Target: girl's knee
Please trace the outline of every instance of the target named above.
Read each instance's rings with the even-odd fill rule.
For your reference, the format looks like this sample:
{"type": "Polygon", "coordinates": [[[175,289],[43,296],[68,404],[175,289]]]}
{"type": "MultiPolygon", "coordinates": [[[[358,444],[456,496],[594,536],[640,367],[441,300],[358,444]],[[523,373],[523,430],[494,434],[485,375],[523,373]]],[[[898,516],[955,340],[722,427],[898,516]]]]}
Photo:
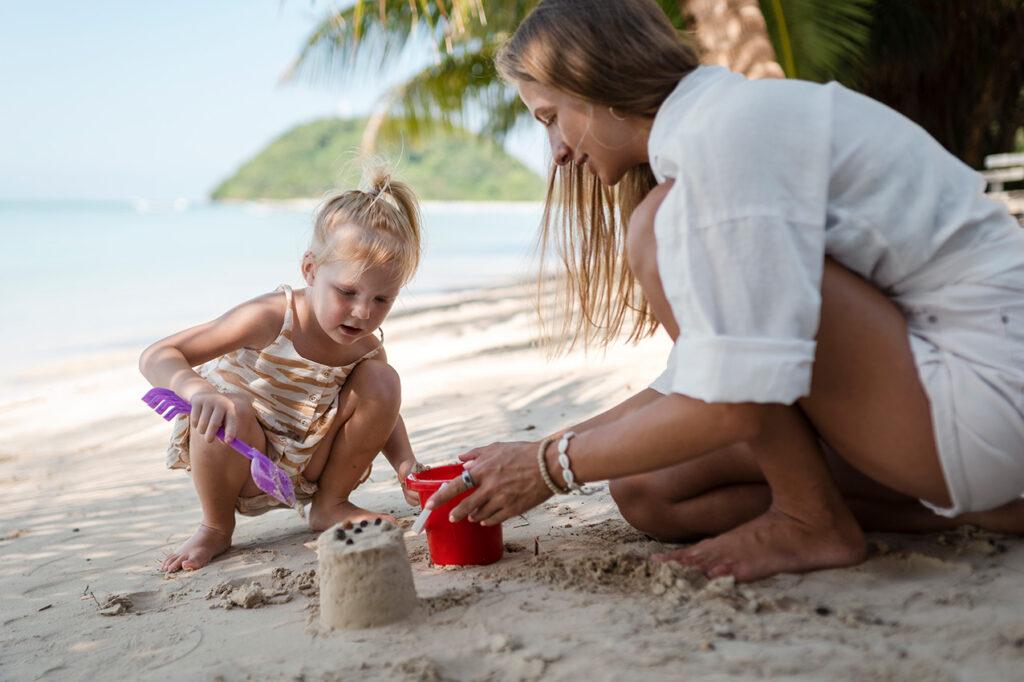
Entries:
{"type": "MultiPolygon", "coordinates": [[[[215,456],[235,452],[223,440],[216,438],[211,442],[207,442],[206,438],[198,433],[195,429],[189,429],[189,451],[192,457],[198,452],[202,456],[215,456]]],[[[235,438],[243,441],[261,451],[265,449],[265,435],[261,426],[253,414],[241,417],[235,438]]]]}
{"type": "Polygon", "coordinates": [[[359,400],[381,404],[398,406],[401,401],[401,383],[397,371],[387,363],[379,360],[366,360],[359,364],[348,379],[352,394],[359,400]]]}

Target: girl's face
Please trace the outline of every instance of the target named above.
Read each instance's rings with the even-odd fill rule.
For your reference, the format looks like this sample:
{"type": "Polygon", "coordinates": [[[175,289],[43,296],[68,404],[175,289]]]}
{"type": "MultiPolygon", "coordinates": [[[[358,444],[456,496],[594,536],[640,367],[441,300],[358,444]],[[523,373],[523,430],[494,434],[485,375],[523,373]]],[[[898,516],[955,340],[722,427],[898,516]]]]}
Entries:
{"type": "Polygon", "coordinates": [[[339,344],[348,345],[372,334],[381,324],[390,311],[403,283],[399,269],[391,264],[366,267],[360,263],[348,261],[334,261],[317,266],[311,253],[307,253],[303,261],[302,272],[308,286],[307,299],[317,322],[329,338],[339,344]]]}
{"type": "Polygon", "coordinates": [[[585,165],[607,186],[616,185],[628,170],[648,161],[647,146],[650,122],[637,117],[619,115],[608,107],[592,104],[560,90],[535,82],[518,82],[517,87],[521,98],[534,117],[546,128],[554,162],[560,166],[572,163],[580,166],[585,165]]]}

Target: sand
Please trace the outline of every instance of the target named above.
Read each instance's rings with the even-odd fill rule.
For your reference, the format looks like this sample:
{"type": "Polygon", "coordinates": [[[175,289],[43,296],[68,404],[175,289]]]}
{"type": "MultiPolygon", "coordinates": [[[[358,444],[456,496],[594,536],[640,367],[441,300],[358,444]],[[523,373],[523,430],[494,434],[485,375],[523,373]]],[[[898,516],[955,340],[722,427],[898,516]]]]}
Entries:
{"type": "MultiPolygon", "coordinates": [[[[430,566],[424,535],[405,537],[421,607],[408,619],[374,629],[323,631],[318,624],[319,587],[313,534],[288,510],[240,520],[232,550],[203,571],[163,576],[158,562],[191,533],[199,517],[189,478],[162,466],[168,426],[138,401],[147,386],[135,369],[136,353],[113,350],[103,356],[34,372],[21,400],[0,406],[0,680],[137,680],[659,680],[700,679],[1019,680],[1024,658],[1024,542],[970,531],[917,536],[872,535],[870,559],[855,568],[780,576],[748,585],[708,580],[681,567],[650,565],[645,556],[666,548],[628,527],[605,491],[586,499],[562,497],[504,525],[506,556],[491,567],[445,568],[430,566]]],[[[418,456],[430,465],[452,461],[465,448],[501,439],[532,439],[610,406],[646,385],[661,368],[669,343],[661,338],[584,357],[581,353],[549,363],[531,345],[531,303],[515,288],[453,294],[422,309],[400,311],[387,327],[389,356],[403,376],[404,412],[418,456]]],[[[381,459],[353,501],[411,523],[417,510],[406,505],[387,464],[381,459]]]]}

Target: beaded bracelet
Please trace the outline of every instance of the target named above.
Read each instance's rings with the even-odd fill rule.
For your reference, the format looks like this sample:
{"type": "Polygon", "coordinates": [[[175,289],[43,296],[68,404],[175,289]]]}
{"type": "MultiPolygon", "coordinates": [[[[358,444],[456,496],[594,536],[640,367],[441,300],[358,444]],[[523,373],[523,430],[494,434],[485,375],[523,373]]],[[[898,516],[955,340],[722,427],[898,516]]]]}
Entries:
{"type": "Polygon", "coordinates": [[[569,442],[576,435],[572,430],[564,433],[558,443],[558,461],[562,468],[562,475],[568,489],[568,493],[574,495],[592,495],[596,490],[590,489],[575,482],[575,477],[571,469],[571,463],[567,452],[568,448],[569,442]]]}
{"type": "Polygon", "coordinates": [[[559,489],[553,481],[548,471],[545,459],[545,452],[547,448],[555,439],[550,437],[543,440],[538,450],[537,457],[538,465],[543,481],[552,493],[557,495],[561,494],[565,494],[566,491],[559,489]]]}

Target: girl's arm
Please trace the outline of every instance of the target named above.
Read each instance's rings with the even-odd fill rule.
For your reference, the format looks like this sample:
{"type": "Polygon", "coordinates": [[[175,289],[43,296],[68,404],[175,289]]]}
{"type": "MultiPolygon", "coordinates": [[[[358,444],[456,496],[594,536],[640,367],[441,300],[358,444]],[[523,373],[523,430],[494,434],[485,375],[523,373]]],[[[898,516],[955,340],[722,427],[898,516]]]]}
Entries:
{"type": "Polygon", "coordinates": [[[405,478],[401,470],[403,467],[408,470],[403,473],[408,474],[416,463],[416,461],[403,419],[400,414],[395,426],[382,451],[400,478],[405,478]]]}
{"type": "MultiPolygon", "coordinates": [[[[396,473],[403,490],[404,495],[409,504],[419,505],[418,495],[406,488],[406,477],[415,470],[418,463],[415,457],[404,421],[400,413],[395,425],[382,451],[396,473]]],[[[382,362],[387,362],[387,355],[382,345],[378,357],[382,362]]]]}
{"type": "MultiPolygon", "coordinates": [[[[183,398],[193,403],[193,426],[197,426],[202,408],[196,402],[197,395],[203,403],[205,395],[216,393],[212,385],[195,372],[192,368],[241,347],[262,348],[272,342],[279,332],[284,318],[283,294],[273,293],[251,300],[232,309],[215,320],[182,331],[156,342],[144,350],[139,359],[139,370],[152,385],[171,389],[183,398]]],[[[201,430],[210,441],[219,426],[219,419],[217,424],[203,422],[201,430]]],[[[225,424],[226,435],[233,436],[235,429],[234,419],[225,424]]]]}
{"type": "Polygon", "coordinates": [[[283,295],[274,293],[266,295],[241,304],[212,321],[182,331],[155,342],[142,352],[139,362],[140,371],[152,385],[171,389],[187,400],[197,391],[210,388],[210,384],[191,369],[210,360],[242,347],[261,348],[272,342],[283,324],[284,311],[278,300],[283,295]]]}

